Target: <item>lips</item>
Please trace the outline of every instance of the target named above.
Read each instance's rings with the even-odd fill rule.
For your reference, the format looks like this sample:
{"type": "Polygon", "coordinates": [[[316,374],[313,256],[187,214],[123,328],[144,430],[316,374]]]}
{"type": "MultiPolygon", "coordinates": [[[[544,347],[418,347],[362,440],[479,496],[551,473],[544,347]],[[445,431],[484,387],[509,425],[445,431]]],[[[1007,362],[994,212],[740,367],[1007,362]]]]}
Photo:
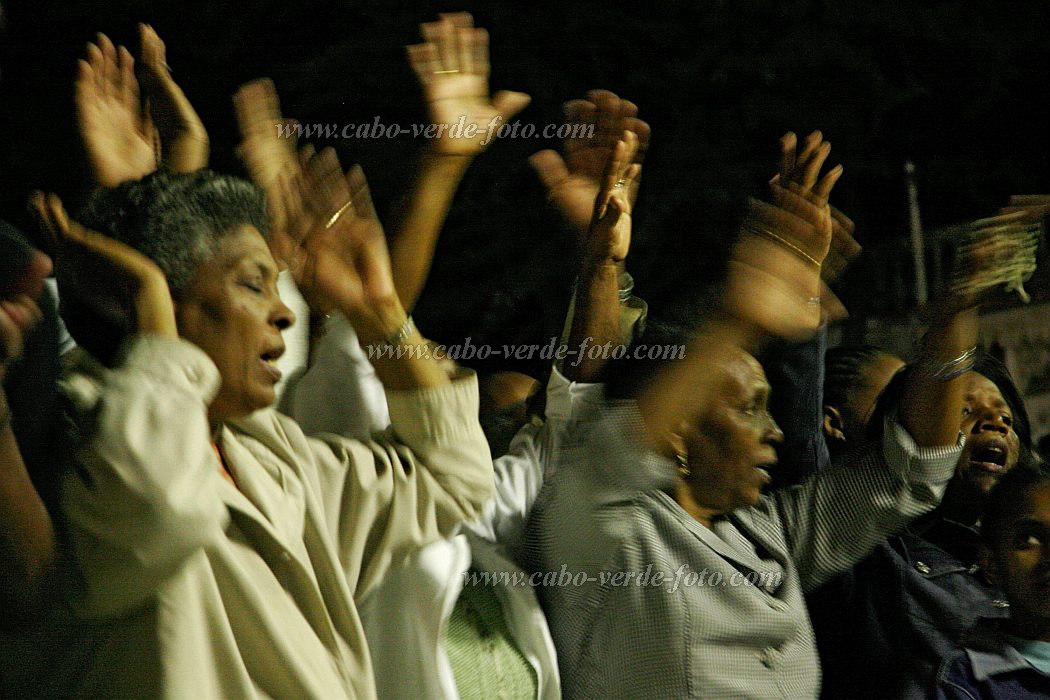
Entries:
{"type": "Polygon", "coordinates": [[[972,446],[970,452],[970,464],[975,470],[991,474],[1000,475],[1006,471],[1006,465],[1009,452],[1005,440],[994,438],[972,446]]]}
{"type": "Polygon", "coordinates": [[[280,381],[282,377],[282,372],[277,366],[278,359],[285,353],[285,348],[283,344],[277,345],[265,352],[260,357],[260,361],[265,371],[272,379],[276,383],[280,381]]]}

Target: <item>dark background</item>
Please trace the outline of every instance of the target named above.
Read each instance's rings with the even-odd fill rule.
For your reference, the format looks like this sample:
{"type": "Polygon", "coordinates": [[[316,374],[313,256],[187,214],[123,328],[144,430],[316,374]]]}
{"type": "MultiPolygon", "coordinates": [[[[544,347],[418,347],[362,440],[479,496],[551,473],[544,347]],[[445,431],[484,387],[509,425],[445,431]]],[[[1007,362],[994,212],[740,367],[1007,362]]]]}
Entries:
{"type": "MultiPolygon", "coordinates": [[[[560,103],[599,86],[634,100],[652,129],[629,268],[657,316],[713,277],[725,252],[739,203],[772,175],[778,137],[788,128],[802,134],[819,127],[834,144],[831,160],[847,167],[832,201],[858,223],[858,238],[868,251],[849,274],[840,293],[857,323],[871,313],[892,311],[887,252],[907,249],[907,215],[902,163],[916,162],[924,225],[930,229],[991,214],[1013,193],[1050,193],[1050,139],[1045,110],[1050,72],[1047,6],[1043,0],[830,2],[751,0],[617,4],[606,2],[341,2],[63,2],[6,2],[0,93],[1,216],[29,228],[23,202],[30,188],[52,189],[73,202],[83,193],[85,174],[72,116],[72,79],[85,42],[102,30],[137,53],[135,21],[151,22],[165,40],[174,76],[192,100],[213,137],[212,168],[240,173],[230,97],[240,83],[263,75],[275,79],[285,114],[306,123],[425,122],[420,95],[401,47],[419,41],[417,25],[442,11],[469,10],[490,33],[493,87],[531,93],[534,102],[519,118],[539,126],[560,121],[560,103]]],[[[435,270],[416,316],[427,333],[445,343],[470,335],[473,343],[541,342],[559,327],[572,276],[571,240],[548,207],[525,158],[550,144],[537,138],[499,141],[476,162],[461,189],[439,246],[435,270]]],[[[407,181],[421,144],[406,135],[393,140],[330,140],[344,162],[362,163],[381,212],[388,210],[407,181]]]]}

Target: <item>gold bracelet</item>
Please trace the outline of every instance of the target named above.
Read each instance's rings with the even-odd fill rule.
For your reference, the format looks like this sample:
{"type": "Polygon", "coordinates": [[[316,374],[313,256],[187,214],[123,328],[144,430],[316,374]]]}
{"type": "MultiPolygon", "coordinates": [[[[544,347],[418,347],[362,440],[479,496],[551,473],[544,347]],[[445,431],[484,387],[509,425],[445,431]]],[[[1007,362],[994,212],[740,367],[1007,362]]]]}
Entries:
{"type": "Polygon", "coordinates": [[[764,235],[780,243],[794,252],[800,257],[817,267],[821,267],[821,262],[816,259],[797,246],[768,229],[754,226],[749,229],[754,233],[764,235]]]}

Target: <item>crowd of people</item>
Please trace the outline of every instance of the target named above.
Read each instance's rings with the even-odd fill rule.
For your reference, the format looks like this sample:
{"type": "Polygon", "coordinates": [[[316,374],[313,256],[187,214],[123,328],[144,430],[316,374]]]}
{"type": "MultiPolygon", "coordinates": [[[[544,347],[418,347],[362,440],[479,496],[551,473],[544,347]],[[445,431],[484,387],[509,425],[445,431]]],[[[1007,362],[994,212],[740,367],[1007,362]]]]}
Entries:
{"type": "Polygon", "coordinates": [[[498,145],[488,125],[507,122],[529,103],[528,94],[489,91],[488,34],[461,12],[421,26],[423,42],[407,49],[432,124],[476,127],[440,130],[425,143],[413,182],[387,223],[374,210],[364,171],[289,138],[272,81],[245,84],[233,97],[248,180],[208,170],[209,134],[166,64],[164,42],[143,24],[139,57],[100,34],[80,62],[75,85],[78,130],[94,181],[92,195],[71,215],[53,193],[30,196],[51,257],[4,225],[0,287],[0,697],[407,698],[1050,698],[1050,473],[1036,450],[1024,404],[1004,364],[979,349],[978,313],[989,296],[1030,276],[1035,248],[1008,223],[1039,221],[1046,208],[1018,206],[975,228],[927,313],[928,327],[910,362],[870,346],[827,348],[827,327],[845,312],[830,287],[859,253],[850,218],[828,203],[844,167],[827,167],[831,145],[820,132],[782,137],[767,189],[747,201],[733,244],[724,280],[694,308],[689,325],[664,323],[635,293],[626,266],[649,129],[632,102],[600,89],[567,103],[564,148],[539,152],[530,160],[554,207],[577,235],[576,283],[558,347],[623,348],[555,358],[542,382],[504,372],[479,377],[437,351],[413,321],[457,186],[476,156],[498,145]],[[631,353],[643,345],[682,353],[631,353]]]}

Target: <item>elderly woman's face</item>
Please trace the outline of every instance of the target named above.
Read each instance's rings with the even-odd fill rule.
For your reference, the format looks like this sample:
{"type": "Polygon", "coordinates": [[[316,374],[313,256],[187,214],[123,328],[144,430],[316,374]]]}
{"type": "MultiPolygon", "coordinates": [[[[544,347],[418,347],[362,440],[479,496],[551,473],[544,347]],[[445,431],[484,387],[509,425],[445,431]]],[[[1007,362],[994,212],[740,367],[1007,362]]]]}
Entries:
{"type": "Polygon", "coordinates": [[[714,402],[698,421],[693,432],[686,439],[691,474],[687,480],[694,498],[700,506],[722,513],[753,505],[758,502],[762,489],[770,480],[767,469],[778,461],[774,445],[783,440],[783,435],[767,410],[770,388],[760,364],[750,355],[742,353],[722,368],[724,377],[714,402]]]}
{"type": "Polygon", "coordinates": [[[273,404],[276,398],[275,387],[281,376],[275,365],[285,346],[280,332],[294,323],[294,314],[282,302],[277,293],[277,266],[262,236],[254,227],[244,225],[223,237],[216,254],[201,265],[193,282],[176,303],[176,312],[180,336],[201,348],[216,364],[222,379],[221,389],[209,409],[209,417],[215,422],[244,416],[273,404]]]}

